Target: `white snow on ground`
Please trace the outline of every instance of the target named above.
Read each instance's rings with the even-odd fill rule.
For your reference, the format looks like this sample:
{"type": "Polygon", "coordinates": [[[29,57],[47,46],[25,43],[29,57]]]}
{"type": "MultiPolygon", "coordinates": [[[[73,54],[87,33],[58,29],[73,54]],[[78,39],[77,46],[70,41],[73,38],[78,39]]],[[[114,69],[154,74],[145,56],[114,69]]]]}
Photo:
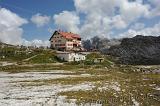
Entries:
{"type": "Polygon", "coordinates": [[[75,106],[75,100],[71,100],[70,104],[66,101],[65,97],[61,96],[59,96],[56,94],[62,91],[72,91],[85,90],[89,90],[93,88],[94,87],[92,83],[87,82],[80,84],[72,85],[68,85],[54,84],[50,85],[32,86],[22,86],[21,83],[29,83],[27,82],[17,82],[20,81],[25,81],[25,80],[29,81],[41,79],[52,79],[70,77],[78,77],[78,75],[64,75],[59,73],[63,73],[63,71],[55,71],[50,72],[33,72],[21,73],[17,73],[11,74],[3,72],[0,72],[0,106],[42,106],[56,106],[54,105],[61,106],[75,106]]]}
{"type": "Polygon", "coordinates": [[[93,76],[90,74],[81,74],[81,76],[93,76]]]}
{"type": "Polygon", "coordinates": [[[108,90],[112,89],[118,92],[119,91],[121,91],[120,86],[121,85],[117,82],[109,82],[111,83],[106,83],[101,87],[97,88],[102,91],[104,90],[108,90]]]}
{"type": "Polygon", "coordinates": [[[153,88],[156,90],[160,90],[160,87],[156,86],[158,87],[153,88]]]}
{"type": "Polygon", "coordinates": [[[4,66],[15,65],[17,63],[5,62],[0,62],[0,66],[4,66]]]}
{"type": "Polygon", "coordinates": [[[18,73],[8,74],[10,73],[0,73],[0,80],[2,79],[4,81],[19,81],[26,80],[28,81],[35,80],[52,79],[63,78],[71,76],[73,77],[77,77],[80,75],[72,75],[72,72],[66,71],[65,72],[62,70],[58,71],[57,69],[54,73],[53,71],[51,72],[32,72],[18,73]],[[71,75],[68,74],[68,75],[63,74],[65,75],[62,74],[64,73],[71,73],[71,75]]]}
{"type": "Polygon", "coordinates": [[[134,105],[132,106],[139,106],[139,103],[133,98],[132,97],[132,101],[134,105]]]}
{"type": "Polygon", "coordinates": [[[74,85],[66,85],[68,86],[63,89],[61,90],[65,92],[66,91],[72,91],[85,90],[90,90],[95,87],[92,83],[88,82],[87,83],[83,83],[79,84],[72,86],[74,85]]]}

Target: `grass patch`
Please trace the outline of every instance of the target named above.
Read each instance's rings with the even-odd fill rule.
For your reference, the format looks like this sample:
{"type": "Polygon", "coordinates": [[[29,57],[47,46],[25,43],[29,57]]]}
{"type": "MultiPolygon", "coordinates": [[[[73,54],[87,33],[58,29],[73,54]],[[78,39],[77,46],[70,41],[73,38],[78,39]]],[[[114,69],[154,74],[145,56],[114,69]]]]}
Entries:
{"type": "MultiPolygon", "coordinates": [[[[154,74],[148,74],[132,73],[128,73],[116,71],[113,72],[108,72],[108,76],[102,76],[98,78],[96,77],[92,79],[93,78],[85,79],[87,78],[81,79],[77,78],[77,81],[74,79],[76,83],[83,81],[91,82],[95,82],[94,84],[96,87],[91,90],[83,91],[84,90],[74,91],[60,92],[59,95],[67,96],[67,99],[77,99],[77,104],[84,103],[95,103],[95,101],[98,103],[102,103],[102,105],[134,105],[134,103],[133,99],[139,103],[139,104],[146,105],[153,105],[158,106],[159,102],[160,103],[159,91],[152,89],[157,86],[160,86],[159,81],[160,83],[160,75],[154,74]],[[111,85],[110,82],[115,82],[119,83],[120,87],[121,90],[119,91],[112,89],[103,90],[97,89],[103,87],[105,84],[106,81],[109,84],[107,85],[111,85]],[[149,80],[144,80],[144,79],[148,79],[149,80]]],[[[68,84],[68,78],[66,81],[67,81],[68,84]]]]}
{"type": "Polygon", "coordinates": [[[58,58],[57,60],[55,52],[51,51],[43,51],[43,52],[35,56],[35,57],[28,60],[29,63],[53,63],[58,62],[58,58]]]}
{"type": "MultiPolygon", "coordinates": [[[[59,69],[66,69],[71,71],[74,73],[62,73],[62,75],[78,75],[75,77],[76,76],[71,76],[66,78],[50,79],[40,80],[24,81],[20,81],[21,86],[36,86],[60,84],[63,85],[75,85],[85,83],[90,83],[94,85],[94,87],[90,90],[69,91],[63,92],[58,93],[58,95],[65,96],[67,96],[67,99],[77,99],[77,104],[94,103],[96,103],[94,102],[100,103],[105,106],[110,105],[134,105],[134,100],[140,104],[143,105],[151,105],[158,106],[160,98],[159,95],[159,91],[153,88],[160,86],[159,81],[160,83],[160,76],[159,74],[155,74],[149,73],[146,74],[140,71],[141,72],[134,71],[138,69],[130,66],[123,66],[107,67],[107,70],[105,67],[101,67],[97,65],[95,66],[90,65],[86,66],[80,65],[61,65],[63,66],[59,66],[58,65],[59,69]],[[89,74],[92,76],[81,76],[81,74],[89,74]],[[116,87],[121,90],[116,90],[117,88],[116,87]],[[104,88],[105,86],[105,89],[101,89],[104,88]]],[[[47,69],[50,66],[46,66],[47,69]]],[[[53,69],[53,66],[50,67],[53,69]]],[[[54,68],[57,67],[56,65],[54,68]]]]}

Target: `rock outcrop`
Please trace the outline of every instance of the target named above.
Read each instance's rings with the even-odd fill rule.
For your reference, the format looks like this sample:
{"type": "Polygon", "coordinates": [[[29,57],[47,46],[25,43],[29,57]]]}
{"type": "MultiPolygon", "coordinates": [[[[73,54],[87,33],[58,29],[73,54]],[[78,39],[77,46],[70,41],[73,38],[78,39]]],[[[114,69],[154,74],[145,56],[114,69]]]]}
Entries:
{"type": "Polygon", "coordinates": [[[124,38],[121,43],[121,44],[116,46],[112,46],[107,52],[107,54],[118,57],[118,61],[123,64],[128,64],[145,65],[151,65],[156,64],[154,65],[160,64],[160,36],[158,37],[150,36],[146,36],[138,35],[132,38],[124,38]]]}

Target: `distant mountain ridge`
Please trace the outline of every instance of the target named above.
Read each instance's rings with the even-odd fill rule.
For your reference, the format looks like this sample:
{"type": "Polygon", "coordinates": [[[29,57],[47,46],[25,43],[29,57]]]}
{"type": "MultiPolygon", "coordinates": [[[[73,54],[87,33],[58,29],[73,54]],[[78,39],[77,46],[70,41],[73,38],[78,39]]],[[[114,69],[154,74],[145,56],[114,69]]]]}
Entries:
{"type": "Polygon", "coordinates": [[[0,48],[7,47],[12,47],[16,48],[17,46],[9,44],[8,44],[1,42],[0,43],[0,48]]]}
{"type": "Polygon", "coordinates": [[[151,65],[156,64],[154,65],[160,64],[160,36],[157,37],[153,36],[146,36],[138,35],[132,38],[124,38],[121,42],[121,44],[116,46],[112,46],[107,52],[107,54],[118,57],[119,62],[123,64],[134,64],[139,65],[137,64],[147,65],[151,65]]]}

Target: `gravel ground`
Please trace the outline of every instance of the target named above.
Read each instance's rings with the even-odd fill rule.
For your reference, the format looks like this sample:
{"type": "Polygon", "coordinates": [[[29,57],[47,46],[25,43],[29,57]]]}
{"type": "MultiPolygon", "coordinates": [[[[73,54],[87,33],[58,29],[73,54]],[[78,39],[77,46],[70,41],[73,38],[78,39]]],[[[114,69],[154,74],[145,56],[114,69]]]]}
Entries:
{"type": "MultiPolygon", "coordinates": [[[[11,74],[3,72],[0,72],[0,106],[52,106],[56,105],[61,106],[67,106],[67,105],[71,106],[75,106],[75,100],[71,100],[71,102],[70,103],[66,102],[66,100],[64,96],[59,96],[55,95],[59,92],[64,91],[69,91],[84,90],[92,88],[92,86],[90,83],[86,83],[74,85],[69,85],[53,84],[49,85],[33,86],[22,86],[21,83],[28,83],[26,82],[20,82],[23,81],[42,80],[43,79],[53,79],[71,77],[77,77],[80,75],[65,75],[61,74],[65,71],[61,70],[60,71],[54,70],[56,71],[48,72],[35,72],[17,73],[11,74]]],[[[70,72],[69,72],[67,73],[72,73],[70,72]]],[[[81,76],[86,76],[84,75],[83,75],[81,76]]]]}

